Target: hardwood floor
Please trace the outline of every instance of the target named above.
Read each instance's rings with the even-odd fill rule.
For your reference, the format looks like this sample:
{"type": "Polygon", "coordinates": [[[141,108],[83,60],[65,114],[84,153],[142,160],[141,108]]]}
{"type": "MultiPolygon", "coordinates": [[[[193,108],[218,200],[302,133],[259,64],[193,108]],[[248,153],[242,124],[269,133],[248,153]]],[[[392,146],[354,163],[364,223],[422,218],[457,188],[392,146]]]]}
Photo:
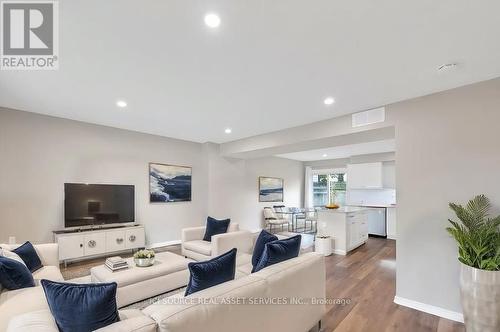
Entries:
{"type": "MultiPolygon", "coordinates": [[[[431,332],[461,332],[466,331],[463,324],[448,320],[412,309],[397,305],[393,301],[395,295],[396,273],[395,255],[396,255],[395,241],[376,238],[369,238],[368,242],[346,256],[333,255],[326,258],[327,297],[331,299],[349,299],[351,303],[343,305],[330,305],[322,323],[322,332],[341,332],[345,331],[354,332],[363,331],[372,332],[391,331],[418,332],[422,331],[431,332]]],[[[103,264],[103,258],[71,264],[67,268],[61,267],[63,275],[66,279],[88,275],[90,267],[103,264]]],[[[179,254],[181,249],[177,246],[164,248],[179,254]]]]}
{"type": "Polygon", "coordinates": [[[427,331],[447,332],[452,331],[465,331],[464,325],[432,315],[394,304],[396,271],[395,255],[396,255],[395,241],[377,238],[369,238],[368,242],[346,256],[334,255],[326,257],[327,297],[333,299],[349,299],[351,304],[329,306],[328,311],[322,322],[322,331],[328,332],[355,331],[408,331],[412,332],[427,331]]]}

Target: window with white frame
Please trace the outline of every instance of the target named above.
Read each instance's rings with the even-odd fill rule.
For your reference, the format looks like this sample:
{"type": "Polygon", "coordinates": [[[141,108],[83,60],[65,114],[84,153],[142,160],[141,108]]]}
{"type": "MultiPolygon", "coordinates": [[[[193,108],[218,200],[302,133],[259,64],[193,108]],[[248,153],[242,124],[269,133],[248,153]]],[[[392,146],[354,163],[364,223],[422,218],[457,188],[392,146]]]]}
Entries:
{"type": "Polygon", "coordinates": [[[313,171],[312,179],[313,187],[313,203],[315,207],[322,207],[330,203],[335,203],[341,205],[345,205],[347,176],[346,169],[335,169],[331,170],[317,170],[313,171]]]}

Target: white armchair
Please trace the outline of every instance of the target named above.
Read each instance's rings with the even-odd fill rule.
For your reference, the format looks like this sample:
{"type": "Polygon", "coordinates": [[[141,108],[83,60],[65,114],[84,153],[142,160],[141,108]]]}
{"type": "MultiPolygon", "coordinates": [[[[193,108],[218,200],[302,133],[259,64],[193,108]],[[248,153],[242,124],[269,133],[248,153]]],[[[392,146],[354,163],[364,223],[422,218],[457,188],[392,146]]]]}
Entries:
{"type": "Polygon", "coordinates": [[[189,258],[199,261],[203,260],[207,260],[220,255],[234,248],[238,248],[238,254],[243,253],[251,253],[253,245],[253,238],[251,232],[247,231],[240,231],[238,223],[230,223],[227,233],[212,236],[211,241],[204,241],[203,239],[206,227],[205,226],[188,228],[182,229],[181,241],[182,255],[189,258]]]}

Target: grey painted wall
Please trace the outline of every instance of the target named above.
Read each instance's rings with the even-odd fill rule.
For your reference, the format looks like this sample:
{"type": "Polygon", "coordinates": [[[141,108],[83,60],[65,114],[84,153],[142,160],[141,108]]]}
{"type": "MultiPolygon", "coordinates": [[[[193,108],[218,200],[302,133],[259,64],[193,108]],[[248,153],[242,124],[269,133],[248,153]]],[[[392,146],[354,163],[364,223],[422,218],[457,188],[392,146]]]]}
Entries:
{"type": "Polygon", "coordinates": [[[218,157],[219,145],[210,143],[202,144],[173,139],[30,113],[0,108],[0,243],[7,241],[9,236],[16,236],[18,241],[48,242],[52,240],[52,230],[63,228],[63,184],[67,182],[132,184],[136,186],[136,220],[146,226],[147,244],[153,244],[180,239],[180,230],[185,227],[203,225],[208,213],[213,214],[217,217],[231,217],[251,229],[261,227],[261,204],[257,203],[257,175],[279,176],[284,173],[286,202],[298,206],[302,201],[303,176],[302,163],[279,158],[264,158],[253,161],[237,161],[218,157]],[[148,165],[149,161],[193,166],[193,191],[192,202],[149,204],[148,165]]]}
{"type": "Polygon", "coordinates": [[[219,217],[229,217],[240,224],[243,229],[255,230],[263,227],[263,207],[283,203],[262,203],[258,201],[258,176],[265,176],[284,178],[284,206],[303,206],[304,176],[304,167],[302,162],[282,158],[272,157],[244,160],[221,157],[217,145],[211,144],[210,150],[209,169],[210,174],[209,185],[209,192],[214,194],[209,196],[209,214],[219,217]]]}
{"type": "Polygon", "coordinates": [[[19,241],[29,240],[37,242],[52,241],[51,230],[63,228],[63,184],[67,182],[133,184],[136,188],[136,220],[146,226],[147,243],[155,243],[179,239],[180,229],[186,226],[200,224],[205,216],[207,207],[207,182],[201,144],[171,139],[101,126],[94,125],[24,112],[0,109],[0,220],[2,224],[0,237],[0,241],[6,241],[9,235],[15,235],[19,241]],[[162,204],[149,204],[148,162],[168,163],[193,166],[193,191],[192,202],[185,202],[162,204]]]}
{"type": "Polygon", "coordinates": [[[447,219],[454,216],[447,206],[449,202],[465,202],[477,194],[484,193],[491,199],[498,213],[500,208],[500,79],[493,80],[391,105],[386,108],[394,116],[396,123],[396,166],[398,239],[397,244],[397,296],[459,312],[461,308],[459,296],[459,267],[456,244],[444,230],[448,225],[447,219]]]}

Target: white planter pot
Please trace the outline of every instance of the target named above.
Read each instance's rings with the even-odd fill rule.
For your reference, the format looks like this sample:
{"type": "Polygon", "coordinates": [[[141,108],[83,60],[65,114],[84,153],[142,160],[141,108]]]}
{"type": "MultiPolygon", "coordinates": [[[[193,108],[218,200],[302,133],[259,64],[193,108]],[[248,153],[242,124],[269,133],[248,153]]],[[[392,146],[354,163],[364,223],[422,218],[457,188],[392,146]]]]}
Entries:
{"type": "Polygon", "coordinates": [[[487,271],[474,268],[461,263],[460,283],[462,304],[465,323],[467,332],[496,332],[500,331],[500,271],[487,271]]]}
{"type": "Polygon", "coordinates": [[[324,256],[328,256],[332,254],[332,239],[331,237],[323,238],[316,237],[315,242],[315,250],[313,251],[323,254],[324,256]]]}

